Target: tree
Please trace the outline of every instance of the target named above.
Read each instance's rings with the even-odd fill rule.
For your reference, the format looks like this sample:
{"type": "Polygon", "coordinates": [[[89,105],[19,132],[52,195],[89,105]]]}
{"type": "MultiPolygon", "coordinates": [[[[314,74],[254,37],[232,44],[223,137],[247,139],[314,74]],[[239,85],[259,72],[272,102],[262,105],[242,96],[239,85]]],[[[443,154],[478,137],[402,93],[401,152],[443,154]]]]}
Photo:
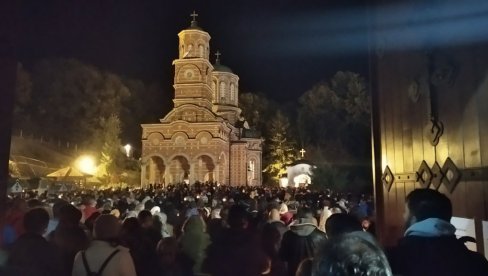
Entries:
{"type": "Polygon", "coordinates": [[[317,164],[312,181],[314,186],[321,189],[328,188],[339,190],[343,189],[346,184],[350,188],[361,181],[355,179],[363,179],[369,177],[365,173],[365,167],[370,165],[370,100],[365,81],[359,74],[348,72],[338,72],[327,82],[320,82],[301,96],[299,100],[300,104],[297,121],[298,132],[302,142],[307,145],[309,156],[317,164]]]}
{"type": "Polygon", "coordinates": [[[348,187],[349,179],[348,181],[349,175],[348,171],[340,167],[322,163],[312,169],[312,183],[311,187],[318,190],[323,190],[330,189],[336,191],[344,191],[348,187]]]}
{"type": "Polygon", "coordinates": [[[108,180],[107,182],[112,183],[114,179],[120,172],[123,165],[124,156],[121,150],[122,147],[121,142],[119,137],[121,132],[120,121],[117,115],[113,114],[105,121],[102,122],[104,127],[100,137],[103,144],[100,161],[99,172],[99,176],[108,180]]]}
{"type": "Polygon", "coordinates": [[[242,110],[241,114],[250,124],[251,128],[253,128],[260,132],[265,138],[268,134],[267,127],[267,123],[275,114],[271,111],[275,110],[276,104],[267,98],[265,95],[261,94],[252,93],[248,92],[249,93],[239,93],[239,106],[242,110]]]}
{"type": "Polygon", "coordinates": [[[123,102],[129,98],[130,92],[117,75],[103,71],[93,66],[87,65],[73,59],[47,59],[39,61],[34,67],[32,73],[33,87],[32,99],[37,105],[32,107],[33,121],[37,127],[34,131],[47,137],[79,144],[85,148],[99,153],[103,145],[99,138],[100,131],[104,128],[104,123],[113,115],[119,116],[123,108],[123,102]]]}
{"type": "Polygon", "coordinates": [[[22,64],[18,63],[17,70],[16,88],[16,92],[14,106],[14,112],[13,119],[14,117],[13,127],[17,129],[21,129],[25,127],[29,127],[31,125],[30,121],[31,117],[29,112],[31,107],[31,103],[32,83],[30,74],[25,70],[22,64]]]}
{"type": "Polygon", "coordinates": [[[124,77],[122,79],[123,84],[130,90],[130,99],[123,102],[123,108],[120,114],[120,118],[123,123],[122,135],[126,140],[123,141],[124,143],[129,142],[131,143],[140,142],[142,131],[140,124],[143,122],[150,122],[155,121],[160,118],[153,116],[156,114],[162,115],[162,105],[165,101],[161,92],[161,86],[157,83],[146,83],[140,80],[124,77]]]}
{"type": "Polygon", "coordinates": [[[269,160],[266,160],[268,164],[265,171],[270,174],[275,181],[278,181],[281,176],[286,172],[286,165],[296,160],[296,143],[288,136],[288,132],[290,125],[288,118],[280,111],[278,110],[275,115],[271,120],[269,124],[269,129],[271,136],[266,146],[267,152],[265,150],[265,156],[269,160]]]}
{"type": "Polygon", "coordinates": [[[370,159],[369,130],[370,103],[369,96],[364,79],[358,74],[350,72],[337,72],[329,82],[322,82],[316,85],[299,98],[300,105],[298,119],[298,127],[300,137],[303,143],[323,150],[327,159],[342,162],[353,162],[352,159],[361,160],[365,161],[370,159]]]}

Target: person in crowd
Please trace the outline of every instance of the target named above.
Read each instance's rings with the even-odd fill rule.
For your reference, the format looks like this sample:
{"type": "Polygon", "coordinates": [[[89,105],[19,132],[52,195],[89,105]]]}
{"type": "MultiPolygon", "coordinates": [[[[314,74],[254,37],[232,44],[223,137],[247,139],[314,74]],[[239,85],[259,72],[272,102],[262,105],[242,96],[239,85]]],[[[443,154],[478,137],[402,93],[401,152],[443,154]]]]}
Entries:
{"type": "Polygon", "coordinates": [[[183,233],[180,239],[181,252],[190,258],[194,262],[193,269],[194,273],[200,273],[202,269],[202,264],[206,256],[206,250],[210,243],[210,236],[206,233],[205,224],[200,215],[195,215],[188,218],[183,227],[183,233]]]}
{"type": "Polygon", "coordinates": [[[97,211],[93,213],[84,221],[84,225],[88,230],[90,234],[91,232],[92,234],[93,230],[94,223],[96,220],[102,213],[98,211],[97,211]]]}
{"type": "Polygon", "coordinates": [[[12,203],[6,214],[5,224],[9,226],[13,229],[14,237],[13,239],[19,237],[25,232],[23,220],[24,216],[28,209],[27,202],[23,199],[15,198],[12,203]]]}
{"type": "Polygon", "coordinates": [[[137,218],[132,217],[125,219],[122,225],[119,237],[120,242],[122,246],[127,247],[130,251],[133,260],[137,275],[157,275],[156,268],[157,261],[154,249],[144,236],[143,230],[138,221],[137,218]]]}
{"type": "Polygon", "coordinates": [[[323,207],[322,211],[320,215],[319,222],[319,227],[318,225],[319,230],[323,231],[323,232],[327,231],[325,229],[326,222],[331,215],[332,215],[332,211],[330,207],[331,205],[331,201],[327,199],[323,201],[323,207]]]}
{"type": "Polygon", "coordinates": [[[52,216],[49,222],[48,227],[44,236],[46,238],[56,229],[59,223],[60,212],[61,208],[62,207],[69,204],[67,201],[62,200],[58,200],[53,204],[52,209],[52,216]]]}
{"type": "Polygon", "coordinates": [[[143,235],[145,238],[145,242],[148,243],[148,248],[152,248],[154,249],[161,238],[162,238],[161,231],[160,231],[154,227],[154,220],[153,216],[150,211],[146,210],[143,210],[139,212],[138,216],[138,220],[140,225],[142,229],[143,235]]]}
{"type": "Polygon", "coordinates": [[[177,240],[173,237],[168,237],[162,239],[158,244],[157,249],[158,261],[158,269],[159,275],[170,276],[190,276],[194,275],[193,270],[193,261],[183,254],[181,254],[179,245],[177,240]]]}
{"type": "Polygon", "coordinates": [[[94,213],[98,211],[96,207],[97,203],[97,201],[93,198],[90,197],[85,199],[82,210],[82,222],[83,222],[87,219],[94,213]]]}
{"type": "Polygon", "coordinates": [[[279,241],[280,243],[278,249],[281,245],[281,241],[283,236],[288,230],[288,229],[285,224],[280,218],[279,210],[278,210],[274,208],[269,212],[269,217],[267,222],[265,226],[268,225],[269,225],[275,228],[279,231],[280,235],[280,239],[279,241]]]}
{"type": "Polygon", "coordinates": [[[228,222],[229,228],[224,230],[216,240],[212,242],[207,251],[207,257],[204,263],[203,271],[214,276],[242,275],[243,276],[255,276],[260,275],[264,272],[270,270],[270,265],[269,260],[263,250],[256,234],[249,227],[249,215],[244,207],[239,205],[234,205],[229,209],[228,218],[228,222]]]}
{"type": "MultiPolygon", "coordinates": [[[[370,234],[363,232],[353,232],[345,234],[339,235],[327,240],[317,253],[313,260],[311,276],[326,276],[330,275],[339,276],[360,276],[364,275],[379,276],[393,276],[392,272],[385,255],[376,243],[372,237],[365,237],[370,234]]],[[[434,275],[443,275],[441,274],[431,274],[434,275]]]]}
{"type": "Polygon", "coordinates": [[[356,231],[363,231],[362,226],[355,216],[349,214],[343,213],[337,213],[330,216],[326,223],[325,227],[326,231],[327,238],[332,238],[342,234],[348,233],[356,231]]]}
{"type": "Polygon", "coordinates": [[[307,258],[312,258],[317,249],[326,239],[326,235],[322,231],[318,230],[316,220],[313,216],[312,209],[304,207],[298,211],[298,219],[291,224],[290,230],[285,233],[281,242],[280,255],[283,261],[287,263],[288,276],[294,276],[300,262],[307,258]]]}
{"type": "MultiPolygon", "coordinates": [[[[262,239],[261,239],[264,251],[267,255],[270,260],[271,264],[270,273],[266,275],[279,276],[286,276],[286,266],[284,262],[280,259],[279,252],[281,244],[282,235],[276,225],[272,223],[266,223],[262,230],[262,239]]],[[[283,224],[280,220],[279,223],[284,226],[284,222],[283,224]]],[[[279,218],[279,212],[277,212],[278,216],[279,218]]],[[[277,211],[279,210],[273,209],[277,211]]]]}
{"type": "Polygon", "coordinates": [[[211,215],[209,220],[207,224],[207,231],[210,237],[211,241],[215,241],[217,237],[221,236],[221,234],[224,230],[225,229],[224,222],[220,214],[221,212],[221,208],[216,206],[211,212],[211,215]]]}
{"type": "Polygon", "coordinates": [[[73,260],[78,251],[86,249],[89,243],[89,237],[86,229],[79,224],[83,214],[77,208],[69,204],[61,206],[59,213],[59,224],[49,237],[50,241],[54,243],[60,251],[62,255],[63,270],[63,274],[68,275],[72,272],[73,260]]]}
{"type": "Polygon", "coordinates": [[[50,218],[48,212],[44,209],[38,207],[27,212],[23,217],[23,228],[26,232],[18,238],[13,245],[9,253],[7,264],[9,268],[4,275],[19,276],[51,276],[62,275],[62,267],[59,253],[55,246],[48,242],[43,236],[47,228],[50,218]]]}
{"type": "Polygon", "coordinates": [[[94,229],[93,233],[94,239],[86,250],[77,253],[74,262],[72,276],[88,276],[93,275],[116,276],[136,276],[136,273],[133,261],[129,251],[126,247],[118,245],[118,238],[121,226],[117,218],[109,214],[105,214],[98,217],[94,225],[94,229]]]}
{"type": "Polygon", "coordinates": [[[159,230],[161,232],[162,238],[171,237],[174,235],[173,230],[173,226],[168,223],[167,220],[167,216],[165,213],[159,212],[155,212],[154,216],[153,214],[155,228],[159,230]]]}
{"type": "Polygon", "coordinates": [[[449,198],[440,192],[430,189],[416,189],[406,196],[405,217],[406,230],[403,238],[399,240],[398,245],[389,251],[389,259],[394,273],[406,276],[413,275],[488,275],[488,262],[481,254],[468,250],[463,242],[458,240],[455,235],[456,228],[450,222],[452,215],[452,206],[449,198]]]}

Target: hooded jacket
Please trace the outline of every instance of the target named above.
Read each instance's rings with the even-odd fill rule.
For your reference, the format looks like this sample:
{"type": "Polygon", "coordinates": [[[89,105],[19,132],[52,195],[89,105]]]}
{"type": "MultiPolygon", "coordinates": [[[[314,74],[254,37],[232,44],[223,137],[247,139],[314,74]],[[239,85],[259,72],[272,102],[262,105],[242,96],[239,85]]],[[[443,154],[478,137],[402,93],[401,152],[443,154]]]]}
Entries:
{"type": "Polygon", "coordinates": [[[416,223],[410,226],[406,231],[404,236],[399,242],[397,246],[388,252],[388,256],[393,273],[406,276],[413,275],[419,276],[426,275],[469,275],[473,276],[478,275],[488,275],[488,262],[481,254],[470,251],[462,242],[457,240],[455,234],[456,228],[448,222],[437,218],[431,218],[416,223]]]}
{"type": "Polygon", "coordinates": [[[321,243],[325,242],[326,236],[322,231],[318,230],[316,223],[310,219],[300,219],[298,222],[290,226],[290,231],[287,231],[283,236],[280,251],[280,256],[283,261],[287,262],[288,266],[288,275],[294,275],[301,261],[307,258],[312,258],[321,243]]]}

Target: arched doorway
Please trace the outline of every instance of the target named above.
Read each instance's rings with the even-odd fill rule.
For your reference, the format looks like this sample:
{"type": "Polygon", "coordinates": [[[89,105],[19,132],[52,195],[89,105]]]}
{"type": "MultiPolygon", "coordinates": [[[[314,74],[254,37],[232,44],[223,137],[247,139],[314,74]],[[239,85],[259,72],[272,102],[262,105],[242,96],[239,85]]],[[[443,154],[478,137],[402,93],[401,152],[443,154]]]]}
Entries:
{"type": "Polygon", "coordinates": [[[295,187],[305,187],[311,184],[311,177],[307,174],[300,174],[297,176],[293,178],[295,187]]]}
{"type": "Polygon", "coordinates": [[[164,176],[166,168],[166,167],[162,158],[158,156],[153,156],[149,158],[149,161],[146,168],[146,177],[147,183],[152,184],[164,184],[165,182],[164,176]]]}
{"type": "Polygon", "coordinates": [[[203,182],[208,181],[213,182],[215,179],[214,173],[215,169],[215,164],[213,160],[210,156],[206,155],[202,155],[196,159],[196,163],[194,166],[195,180],[198,181],[203,182]]]}
{"type": "Polygon", "coordinates": [[[188,181],[189,177],[190,167],[188,160],[188,159],[183,156],[176,156],[170,161],[168,170],[169,172],[169,182],[173,184],[180,183],[187,181],[188,181]]]}

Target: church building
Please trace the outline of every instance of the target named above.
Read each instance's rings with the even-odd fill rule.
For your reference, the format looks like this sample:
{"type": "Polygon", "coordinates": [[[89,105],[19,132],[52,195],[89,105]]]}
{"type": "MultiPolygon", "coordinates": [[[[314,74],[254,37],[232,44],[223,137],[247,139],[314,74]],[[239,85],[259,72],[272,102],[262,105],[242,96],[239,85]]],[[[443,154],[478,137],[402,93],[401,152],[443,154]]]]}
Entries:
{"type": "Polygon", "coordinates": [[[216,59],[213,65],[209,59],[210,53],[210,35],[198,26],[196,19],[197,14],[193,13],[190,27],[179,33],[179,56],[173,63],[175,69],[174,84],[174,108],[157,124],[142,124],[141,185],[158,184],[166,185],[184,182],[192,184],[198,181],[202,182],[209,181],[227,185],[260,185],[262,181],[261,177],[262,157],[262,139],[246,131],[247,123],[241,116],[238,99],[238,85],[239,77],[228,67],[220,64],[220,53],[216,53],[216,59]]]}

